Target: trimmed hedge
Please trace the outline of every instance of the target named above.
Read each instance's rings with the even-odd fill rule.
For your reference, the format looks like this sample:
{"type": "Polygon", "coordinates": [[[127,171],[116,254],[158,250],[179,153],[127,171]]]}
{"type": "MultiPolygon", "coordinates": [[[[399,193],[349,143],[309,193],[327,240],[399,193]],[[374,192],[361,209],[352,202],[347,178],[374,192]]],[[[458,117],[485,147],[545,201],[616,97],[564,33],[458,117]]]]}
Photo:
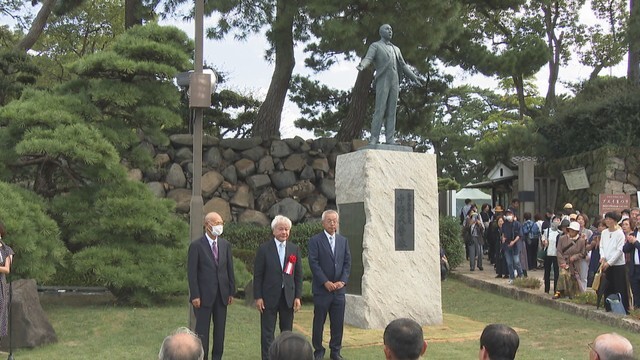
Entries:
{"type": "MultiPolygon", "coordinates": [[[[272,238],[271,227],[261,227],[253,225],[239,224],[234,224],[225,225],[224,237],[233,244],[233,253],[234,257],[240,260],[245,264],[248,271],[252,273],[255,254],[260,244],[272,238]]],[[[465,251],[458,220],[456,217],[441,217],[439,219],[439,228],[440,244],[444,249],[448,259],[450,267],[453,268],[461,264],[465,257],[465,251]]],[[[300,246],[303,257],[307,258],[308,254],[307,244],[310,237],[322,231],[322,227],[321,223],[306,223],[293,226],[289,240],[300,246]]],[[[311,274],[308,262],[306,259],[303,263],[304,280],[311,280],[311,274]]]]}
{"type": "MultiPolygon", "coordinates": [[[[262,227],[253,225],[232,223],[225,226],[223,237],[232,243],[233,247],[233,255],[242,259],[251,269],[255,255],[259,245],[266,241],[273,239],[272,231],[270,227],[262,227]],[[244,251],[250,251],[254,253],[251,255],[244,251]]],[[[301,247],[302,257],[307,257],[308,253],[307,248],[307,243],[309,238],[323,230],[321,223],[305,223],[292,226],[289,240],[301,247]]]]}
{"type": "Polygon", "coordinates": [[[453,269],[463,262],[466,256],[464,245],[461,234],[461,227],[457,218],[452,216],[440,216],[439,221],[439,231],[440,243],[444,250],[448,260],[450,268],[453,269]]]}

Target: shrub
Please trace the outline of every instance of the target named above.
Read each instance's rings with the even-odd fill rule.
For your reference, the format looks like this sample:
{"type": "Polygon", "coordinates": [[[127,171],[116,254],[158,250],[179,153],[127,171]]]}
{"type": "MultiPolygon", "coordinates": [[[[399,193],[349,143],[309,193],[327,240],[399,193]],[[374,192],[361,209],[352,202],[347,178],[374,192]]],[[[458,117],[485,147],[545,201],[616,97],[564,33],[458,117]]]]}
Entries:
{"type": "Polygon", "coordinates": [[[308,260],[308,256],[303,259],[302,265],[303,273],[303,280],[312,280],[312,273],[310,268],[310,264],[308,260]]]}
{"type": "Polygon", "coordinates": [[[597,298],[597,296],[595,292],[591,291],[585,291],[585,292],[578,294],[577,294],[571,299],[568,301],[579,304],[591,305],[596,306],[597,298]]]}
{"type": "Polygon", "coordinates": [[[0,182],[0,220],[5,224],[6,236],[2,239],[16,254],[12,268],[12,276],[18,278],[34,278],[40,284],[50,281],[55,277],[56,271],[64,267],[64,258],[69,254],[61,238],[59,227],[52,218],[47,215],[45,201],[36,194],[11,184],[0,182]]]}
{"type": "Polygon", "coordinates": [[[527,277],[525,278],[518,278],[514,280],[513,285],[517,287],[523,288],[538,289],[542,284],[541,280],[536,278],[531,277],[527,277]]]}
{"type": "Polygon", "coordinates": [[[188,293],[185,281],[188,239],[188,225],[173,214],[175,203],[169,200],[156,198],[144,184],[128,181],[119,183],[98,184],[77,189],[64,196],[57,196],[51,203],[51,211],[60,223],[65,225],[63,235],[72,253],[69,269],[72,279],[87,279],[90,284],[107,287],[121,304],[149,305],[163,302],[174,296],[188,293]]]}
{"type": "MultiPolygon", "coordinates": [[[[273,238],[272,232],[270,227],[265,227],[247,224],[232,223],[225,226],[223,237],[233,244],[233,254],[243,260],[249,270],[252,271],[255,254],[259,246],[264,242],[273,238]]],[[[322,227],[321,223],[306,223],[302,224],[294,225],[291,231],[289,240],[301,247],[302,257],[308,257],[307,247],[308,239],[312,236],[322,231],[322,227]]]]}
{"type": "Polygon", "coordinates": [[[256,252],[255,250],[241,249],[234,247],[232,250],[233,257],[240,259],[245,266],[246,270],[251,273],[253,272],[253,268],[256,252]]]}
{"type": "Polygon", "coordinates": [[[440,216],[439,221],[439,227],[440,245],[444,250],[448,260],[450,268],[453,269],[459,265],[465,258],[465,249],[461,234],[459,221],[456,217],[448,216],[440,216]]]}
{"type": "Polygon", "coordinates": [[[305,281],[307,280],[303,281],[302,296],[301,300],[304,302],[313,302],[312,285],[311,281],[305,281]]]}
{"type": "Polygon", "coordinates": [[[234,256],[233,259],[234,269],[235,281],[237,289],[243,289],[249,282],[252,278],[252,274],[248,270],[246,264],[240,259],[234,256]]]}

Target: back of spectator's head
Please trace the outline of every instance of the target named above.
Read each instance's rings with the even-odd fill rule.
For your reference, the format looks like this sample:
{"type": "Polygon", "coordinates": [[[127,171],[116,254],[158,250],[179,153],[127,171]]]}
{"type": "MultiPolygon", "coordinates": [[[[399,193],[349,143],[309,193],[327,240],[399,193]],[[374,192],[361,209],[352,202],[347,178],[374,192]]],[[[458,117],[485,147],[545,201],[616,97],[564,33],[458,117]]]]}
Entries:
{"type": "Polygon", "coordinates": [[[389,323],[385,329],[383,337],[384,341],[384,351],[387,360],[415,360],[425,353],[427,346],[426,340],[424,340],[422,328],[416,321],[406,318],[400,318],[389,323]]]}
{"type": "Polygon", "coordinates": [[[503,324],[491,324],[486,326],[481,335],[480,340],[480,346],[479,359],[488,360],[512,360],[514,359],[519,346],[519,338],[515,330],[508,326],[503,324]]]}
{"type": "Polygon", "coordinates": [[[308,340],[303,335],[289,331],[284,331],[274,340],[269,349],[269,360],[313,360],[314,356],[312,347],[308,340]]]}
{"type": "Polygon", "coordinates": [[[466,205],[470,204],[472,201],[471,199],[467,198],[468,199],[464,199],[466,200],[464,201],[466,205]]]}
{"type": "Polygon", "coordinates": [[[593,343],[589,345],[590,350],[589,359],[593,360],[597,359],[602,360],[625,360],[634,359],[633,352],[633,347],[629,340],[618,334],[614,333],[608,333],[597,336],[593,343]]]}
{"type": "Polygon", "coordinates": [[[158,357],[159,360],[200,360],[204,359],[204,352],[201,341],[198,336],[186,327],[179,328],[173,333],[165,338],[162,344],[158,357]]]}

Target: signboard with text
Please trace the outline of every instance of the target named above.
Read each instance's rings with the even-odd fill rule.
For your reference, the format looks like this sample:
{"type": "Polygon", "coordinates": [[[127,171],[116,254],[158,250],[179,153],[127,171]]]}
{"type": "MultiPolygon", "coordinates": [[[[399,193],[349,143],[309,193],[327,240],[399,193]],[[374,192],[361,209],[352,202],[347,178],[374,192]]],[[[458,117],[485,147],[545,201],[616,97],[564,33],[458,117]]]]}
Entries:
{"type": "Polygon", "coordinates": [[[599,194],[599,214],[603,215],[608,212],[614,211],[620,213],[622,210],[630,208],[630,195],[626,194],[599,194]]]}
{"type": "Polygon", "coordinates": [[[568,170],[562,172],[566,182],[567,186],[570,191],[589,188],[589,181],[584,167],[568,170]]]}

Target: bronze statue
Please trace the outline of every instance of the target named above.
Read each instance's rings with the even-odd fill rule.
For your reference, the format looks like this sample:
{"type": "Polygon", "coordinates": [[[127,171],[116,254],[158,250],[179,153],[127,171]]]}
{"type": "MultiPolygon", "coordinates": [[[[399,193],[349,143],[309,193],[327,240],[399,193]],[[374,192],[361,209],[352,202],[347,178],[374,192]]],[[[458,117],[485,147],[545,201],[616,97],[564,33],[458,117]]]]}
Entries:
{"type": "Polygon", "coordinates": [[[365,56],[356,68],[361,71],[373,62],[376,70],[375,77],[376,96],[375,109],[371,126],[371,133],[370,144],[377,144],[381,130],[383,118],[386,119],[385,126],[385,135],[387,144],[395,144],[396,107],[398,98],[400,77],[402,73],[417,83],[421,85],[422,83],[403,59],[400,49],[391,43],[391,39],[393,34],[392,28],[389,24],[385,24],[380,27],[379,31],[381,39],[370,46],[365,56]]]}

